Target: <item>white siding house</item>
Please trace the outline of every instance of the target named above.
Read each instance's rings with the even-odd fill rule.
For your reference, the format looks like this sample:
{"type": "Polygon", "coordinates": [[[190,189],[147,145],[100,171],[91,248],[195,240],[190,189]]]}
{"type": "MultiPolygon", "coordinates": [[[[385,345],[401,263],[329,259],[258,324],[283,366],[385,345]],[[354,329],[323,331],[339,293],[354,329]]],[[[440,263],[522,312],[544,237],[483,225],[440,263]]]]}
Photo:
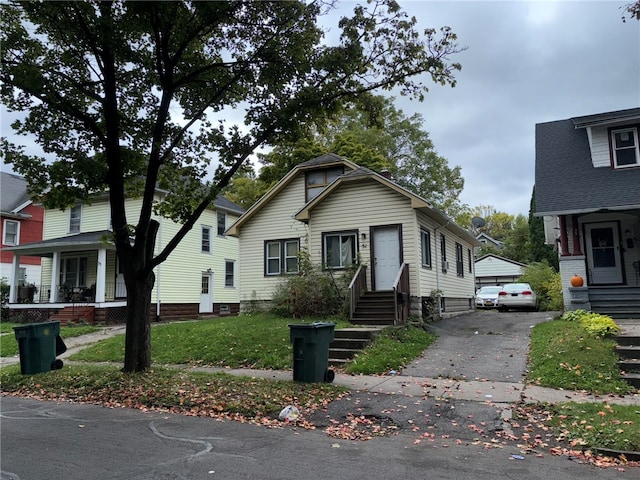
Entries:
{"type": "Polygon", "coordinates": [[[241,309],[256,302],[269,303],[275,288],[287,276],[298,272],[295,258],[288,255],[287,248],[307,250],[313,264],[333,269],[335,274],[342,274],[347,266],[358,264],[367,292],[394,292],[411,300],[405,307],[414,315],[422,315],[424,300],[441,297],[441,307],[445,313],[470,310],[474,294],[473,250],[480,242],[423,199],[401,187],[389,179],[334,154],[328,154],[295,167],[229,229],[228,234],[239,237],[240,247],[241,309]]]}
{"type": "Polygon", "coordinates": [[[475,260],[476,287],[479,288],[484,286],[499,285],[516,282],[523,273],[527,265],[493,254],[487,254],[475,260]]]}
{"type": "MultiPolygon", "coordinates": [[[[108,323],[117,323],[124,320],[124,309],[126,305],[126,290],[113,243],[109,239],[111,227],[108,195],[93,197],[91,204],[79,204],[67,210],[45,209],[42,241],[21,245],[12,249],[16,256],[25,255],[42,257],[42,273],[37,286],[39,292],[32,305],[18,304],[12,294],[9,305],[14,315],[29,315],[32,319],[66,317],[72,310],[77,317],[79,310],[84,320],[108,323]]],[[[239,309],[239,252],[238,239],[225,234],[225,230],[245,211],[221,196],[201,216],[198,222],[166,260],[154,270],[156,280],[152,294],[152,314],[157,318],[196,318],[200,316],[237,313],[239,309]]],[[[180,228],[180,224],[156,215],[159,226],[154,253],[159,254],[180,228]]],[[[136,220],[141,207],[141,199],[127,199],[125,206],[127,218],[136,220]]]]}

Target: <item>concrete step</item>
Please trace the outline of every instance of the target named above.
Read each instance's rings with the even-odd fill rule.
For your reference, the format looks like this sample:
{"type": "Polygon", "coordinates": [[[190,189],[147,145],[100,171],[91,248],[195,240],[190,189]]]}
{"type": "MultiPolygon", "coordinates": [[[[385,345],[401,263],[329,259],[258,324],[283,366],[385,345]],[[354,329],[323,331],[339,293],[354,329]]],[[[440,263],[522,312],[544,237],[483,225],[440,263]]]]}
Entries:
{"type": "Polygon", "coordinates": [[[630,335],[619,335],[614,339],[618,346],[640,346],[640,336],[630,335]]]}
{"type": "Polygon", "coordinates": [[[626,359],[618,361],[618,365],[620,370],[628,373],[640,373],[640,359],[626,359]]]}

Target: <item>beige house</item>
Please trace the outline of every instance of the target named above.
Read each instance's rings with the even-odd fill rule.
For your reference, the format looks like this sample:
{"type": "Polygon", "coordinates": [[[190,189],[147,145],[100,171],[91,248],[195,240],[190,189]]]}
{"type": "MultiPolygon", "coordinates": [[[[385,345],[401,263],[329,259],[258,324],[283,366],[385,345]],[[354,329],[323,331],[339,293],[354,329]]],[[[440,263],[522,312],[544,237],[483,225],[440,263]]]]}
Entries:
{"type": "MultiPolygon", "coordinates": [[[[12,275],[9,306],[12,317],[23,320],[74,319],[110,323],[123,322],[127,294],[123,276],[119,270],[115,247],[109,239],[111,225],[108,195],[94,197],[91,204],[79,204],[68,210],[46,209],[44,215],[43,240],[12,247],[16,269],[22,255],[42,257],[42,274],[36,285],[37,292],[32,303],[17,303],[16,272],[12,275]]],[[[156,280],[152,295],[152,312],[156,318],[192,318],[209,315],[237,313],[239,309],[238,266],[238,239],[225,235],[225,231],[245,211],[223,197],[218,197],[210,208],[203,213],[198,222],[169,257],[155,269],[156,280]]],[[[156,220],[160,223],[155,250],[157,255],[179,229],[181,225],[157,215],[156,220]]],[[[137,219],[141,206],[142,199],[128,199],[125,206],[128,219],[137,219]]],[[[157,191],[157,199],[161,198],[162,192],[157,191]]]]}
{"type": "Polygon", "coordinates": [[[241,263],[239,267],[241,309],[254,302],[269,303],[276,287],[286,276],[298,273],[298,251],[307,250],[313,263],[338,272],[353,264],[360,265],[351,286],[351,320],[355,323],[403,323],[409,314],[422,316],[424,303],[439,299],[439,307],[446,313],[466,311],[472,308],[474,292],[473,249],[480,244],[473,236],[423,199],[396,184],[390,179],[333,154],[327,154],[295,167],[230,227],[226,234],[239,238],[241,263]],[[389,305],[390,316],[386,318],[380,307],[374,314],[367,313],[367,303],[376,295],[382,296],[389,305]]]}
{"type": "Polygon", "coordinates": [[[475,260],[475,267],[476,285],[478,289],[484,286],[498,285],[498,286],[509,283],[517,282],[521,275],[522,276],[527,265],[516,261],[493,254],[487,254],[475,260]]]}

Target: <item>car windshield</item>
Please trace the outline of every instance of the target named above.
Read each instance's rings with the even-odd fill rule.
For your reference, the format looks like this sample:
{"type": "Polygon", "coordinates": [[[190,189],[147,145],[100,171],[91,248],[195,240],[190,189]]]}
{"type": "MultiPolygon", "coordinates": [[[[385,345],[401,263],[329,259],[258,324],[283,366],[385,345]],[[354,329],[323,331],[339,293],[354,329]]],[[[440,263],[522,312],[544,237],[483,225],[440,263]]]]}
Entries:
{"type": "Polygon", "coordinates": [[[529,284],[523,283],[519,283],[517,284],[507,284],[503,286],[503,290],[511,292],[519,292],[525,290],[531,290],[531,288],[529,284]]]}
{"type": "Polygon", "coordinates": [[[479,296],[481,294],[492,294],[500,292],[501,288],[501,287],[496,286],[493,286],[489,287],[482,287],[478,292],[479,296]]]}

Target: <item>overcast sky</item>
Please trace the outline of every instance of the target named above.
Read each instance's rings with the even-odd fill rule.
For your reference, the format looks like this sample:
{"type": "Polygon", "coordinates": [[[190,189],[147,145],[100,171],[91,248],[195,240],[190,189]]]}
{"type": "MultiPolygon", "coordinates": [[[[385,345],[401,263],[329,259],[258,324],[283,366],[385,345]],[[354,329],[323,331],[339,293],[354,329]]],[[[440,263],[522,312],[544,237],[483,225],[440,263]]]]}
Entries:
{"type": "Polygon", "coordinates": [[[535,145],[535,124],[640,106],[640,22],[632,19],[623,24],[621,6],[631,2],[603,1],[516,2],[512,1],[400,1],[401,6],[417,19],[421,28],[449,25],[458,35],[459,44],[469,48],[454,58],[462,64],[462,71],[457,74],[458,84],[455,88],[438,86],[431,87],[424,103],[411,103],[398,97],[396,105],[408,114],[421,113],[424,118],[424,129],[429,133],[437,152],[452,164],[461,166],[466,185],[459,200],[471,206],[492,204],[497,210],[513,214],[528,214],[534,179],[535,145]]]}
{"type": "MultiPolygon", "coordinates": [[[[458,84],[455,88],[431,85],[423,104],[397,97],[396,106],[409,115],[418,112],[424,117],[424,128],[430,135],[438,154],[446,158],[451,166],[460,165],[466,183],[460,201],[471,206],[492,205],[499,211],[527,215],[534,181],[534,131],[537,123],[640,106],[640,22],[632,19],[623,24],[621,7],[633,0],[619,1],[458,1],[400,0],[401,6],[418,20],[420,29],[449,25],[458,35],[459,45],[468,48],[452,60],[462,64],[462,71],[457,73],[458,84]]],[[[351,11],[356,2],[340,0],[338,14],[351,11]]],[[[8,124],[12,116],[5,113],[2,119],[2,135],[10,134],[8,124]]],[[[21,139],[33,154],[39,151],[30,140],[21,139]]]]}

